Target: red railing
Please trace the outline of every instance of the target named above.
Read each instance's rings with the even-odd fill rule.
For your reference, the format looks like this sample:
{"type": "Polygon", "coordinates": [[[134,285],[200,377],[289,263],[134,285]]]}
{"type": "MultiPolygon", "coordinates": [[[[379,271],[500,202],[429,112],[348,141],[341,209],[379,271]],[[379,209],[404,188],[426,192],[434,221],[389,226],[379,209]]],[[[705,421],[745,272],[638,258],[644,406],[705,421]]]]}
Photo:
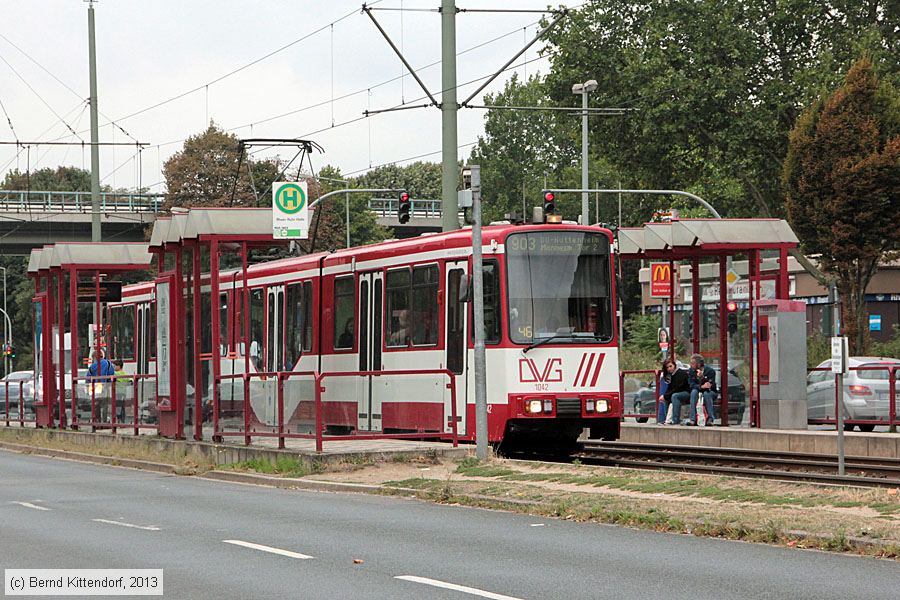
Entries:
{"type": "Polygon", "coordinates": [[[130,374],[77,377],[72,380],[73,391],[71,400],[69,422],[72,427],[89,426],[94,430],[101,429],[111,429],[114,434],[119,429],[132,429],[134,435],[138,435],[141,429],[158,429],[158,414],[155,390],[148,390],[148,383],[157,379],[155,374],[130,374]],[[80,418],[82,413],[87,413],[89,417],[86,421],[80,418]],[[146,422],[154,417],[155,411],[157,423],[146,422]],[[130,411],[131,419],[127,419],[130,411]]]}
{"type": "Polygon", "coordinates": [[[35,422],[34,395],[34,388],[33,383],[25,381],[3,381],[3,396],[4,400],[3,417],[6,426],[8,427],[12,421],[18,422],[20,427],[26,423],[35,422]],[[30,400],[26,398],[25,387],[31,383],[31,389],[30,400]],[[12,397],[10,397],[10,383],[13,388],[12,397]],[[10,413],[15,414],[15,418],[10,418],[10,413]],[[11,407],[15,407],[15,412],[11,411],[11,407]],[[30,418],[26,416],[30,414],[30,418]]]}
{"type": "MultiPolygon", "coordinates": [[[[872,364],[849,368],[850,373],[857,373],[871,371],[885,371],[888,379],[870,379],[863,377],[859,379],[844,380],[844,424],[849,427],[861,426],[860,430],[876,426],[888,426],[895,429],[900,423],[897,413],[898,376],[900,376],[900,365],[890,364],[872,364]],[[879,392],[880,385],[876,386],[874,382],[887,382],[887,392],[879,392]]],[[[838,374],[832,374],[828,367],[808,369],[808,373],[821,372],[829,373],[820,379],[807,377],[807,403],[810,416],[808,420],[809,424],[825,424],[837,426],[837,414],[839,402],[839,395],[837,385],[838,374]],[[817,417],[820,405],[825,414],[817,417]]]]}
{"type": "MultiPolygon", "coordinates": [[[[660,381],[661,371],[657,370],[627,370],[625,371],[620,371],[619,382],[620,397],[623,402],[623,417],[632,417],[636,419],[655,419],[658,413],[660,381]],[[653,401],[654,413],[648,413],[644,411],[645,407],[642,402],[641,407],[641,412],[627,412],[634,409],[635,401],[639,400],[638,394],[645,386],[639,386],[634,395],[626,400],[625,381],[627,375],[652,375],[655,382],[654,388],[653,401]]],[[[641,383],[641,379],[637,382],[641,383]]]]}
{"type": "Polygon", "coordinates": [[[453,445],[458,446],[455,374],[446,369],[411,370],[322,372],[269,372],[223,375],[214,384],[217,390],[213,397],[213,419],[214,439],[230,436],[243,436],[246,444],[250,444],[253,437],[277,438],[279,448],[284,448],[287,438],[315,439],[317,452],[321,452],[325,441],[372,439],[423,439],[448,437],[443,428],[449,417],[453,445]],[[336,378],[369,378],[439,376],[447,377],[446,389],[450,390],[450,415],[445,414],[443,402],[431,402],[441,406],[440,426],[434,431],[418,427],[412,432],[386,433],[382,431],[357,431],[357,397],[348,398],[343,404],[353,404],[352,414],[343,415],[343,420],[332,419],[333,423],[326,423],[325,407],[340,404],[322,399],[327,389],[323,382],[336,378]],[[297,402],[288,415],[285,410],[285,386],[294,381],[305,379],[312,385],[311,393],[292,394],[292,403],[297,402]],[[241,396],[235,399],[235,384],[228,391],[221,386],[224,381],[241,381],[241,396]],[[342,433],[327,434],[327,427],[342,429],[342,433]],[[260,415],[252,405],[254,399],[260,406],[260,415]],[[259,383],[255,386],[251,385],[254,379],[259,383]]]}

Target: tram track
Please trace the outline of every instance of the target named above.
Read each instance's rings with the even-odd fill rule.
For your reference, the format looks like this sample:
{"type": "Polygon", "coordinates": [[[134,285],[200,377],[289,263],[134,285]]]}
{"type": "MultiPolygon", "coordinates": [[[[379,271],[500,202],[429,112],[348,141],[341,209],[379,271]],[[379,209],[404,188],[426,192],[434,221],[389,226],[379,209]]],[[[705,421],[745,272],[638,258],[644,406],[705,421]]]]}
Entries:
{"type": "Polygon", "coordinates": [[[900,459],[848,456],[845,460],[845,475],[838,475],[837,457],[818,454],[767,451],[761,450],[696,446],[641,444],[621,442],[586,442],[580,450],[569,457],[567,461],[578,460],[583,464],[677,471],[694,473],[726,475],[870,487],[900,487],[900,459]]]}

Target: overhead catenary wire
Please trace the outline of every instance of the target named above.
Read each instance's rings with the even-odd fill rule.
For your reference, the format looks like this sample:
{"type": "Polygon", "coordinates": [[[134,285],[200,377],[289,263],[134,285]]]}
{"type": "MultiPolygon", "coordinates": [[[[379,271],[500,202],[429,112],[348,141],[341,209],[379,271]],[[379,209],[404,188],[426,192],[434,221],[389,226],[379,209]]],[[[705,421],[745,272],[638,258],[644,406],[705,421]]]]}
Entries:
{"type": "Polygon", "coordinates": [[[63,122],[70,131],[73,134],[81,139],[75,131],[56,111],[27,81],[1,54],[0,56],[0,60],[7,65],[7,66],[28,88],[59,120],[63,122]]]}
{"type": "Polygon", "coordinates": [[[18,141],[18,135],[16,134],[14,126],[2,100],[0,100],[0,108],[2,108],[3,113],[7,120],[8,125],[16,141],[18,141]]]}

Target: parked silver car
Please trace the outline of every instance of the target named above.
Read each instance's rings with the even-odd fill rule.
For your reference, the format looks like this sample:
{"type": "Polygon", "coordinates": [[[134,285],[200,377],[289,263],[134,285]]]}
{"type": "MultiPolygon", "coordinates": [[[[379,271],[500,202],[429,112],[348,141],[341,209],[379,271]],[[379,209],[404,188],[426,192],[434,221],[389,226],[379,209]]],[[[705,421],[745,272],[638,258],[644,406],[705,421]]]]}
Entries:
{"type": "MultiPolygon", "coordinates": [[[[889,415],[890,393],[890,370],[879,366],[900,368],[900,360],[892,358],[870,357],[850,357],[847,362],[851,370],[844,378],[844,391],[843,398],[846,417],[852,420],[887,420],[889,415]]],[[[811,371],[808,376],[807,385],[808,419],[835,419],[835,375],[828,370],[823,371],[811,371]]],[[[900,412],[900,380],[895,389],[896,403],[900,412]]],[[[859,424],[860,431],[873,431],[875,424],[859,424]]],[[[830,360],[821,363],[818,368],[829,368],[831,364],[830,360]]],[[[852,430],[854,425],[845,425],[845,429],[852,430]]],[[[895,371],[895,377],[900,377],[900,371],[895,371]]]]}
{"type": "Polygon", "coordinates": [[[33,371],[15,371],[10,373],[0,381],[0,417],[5,417],[7,410],[6,404],[8,395],[10,417],[18,418],[20,402],[24,407],[24,418],[32,418],[34,413],[34,396],[33,371]]]}

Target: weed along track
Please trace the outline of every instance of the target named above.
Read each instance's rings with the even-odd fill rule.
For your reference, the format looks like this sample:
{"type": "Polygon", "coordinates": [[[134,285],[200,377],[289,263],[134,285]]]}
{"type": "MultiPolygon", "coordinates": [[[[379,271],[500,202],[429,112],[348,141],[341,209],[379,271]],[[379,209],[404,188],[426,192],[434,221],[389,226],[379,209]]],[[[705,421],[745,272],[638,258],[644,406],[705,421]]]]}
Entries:
{"type": "Polygon", "coordinates": [[[588,442],[582,447],[581,451],[569,457],[567,461],[577,460],[584,464],[650,469],[673,470],[684,472],[744,476],[870,487],[900,487],[900,460],[887,458],[846,457],[846,475],[837,475],[837,457],[824,455],[731,448],[720,448],[696,446],[641,444],[618,442],[588,442]]]}

